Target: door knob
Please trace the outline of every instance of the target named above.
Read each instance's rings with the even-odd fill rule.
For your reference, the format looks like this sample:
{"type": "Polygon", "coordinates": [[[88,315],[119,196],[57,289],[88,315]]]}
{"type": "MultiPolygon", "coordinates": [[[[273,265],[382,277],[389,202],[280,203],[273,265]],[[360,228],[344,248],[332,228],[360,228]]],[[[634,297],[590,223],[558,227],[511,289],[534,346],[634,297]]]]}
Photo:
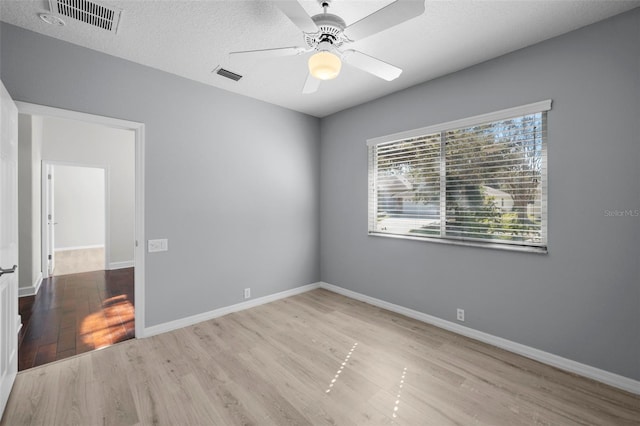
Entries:
{"type": "Polygon", "coordinates": [[[13,273],[16,271],[17,267],[17,265],[15,265],[11,268],[5,269],[4,268],[0,268],[0,276],[2,276],[4,274],[13,273]]]}

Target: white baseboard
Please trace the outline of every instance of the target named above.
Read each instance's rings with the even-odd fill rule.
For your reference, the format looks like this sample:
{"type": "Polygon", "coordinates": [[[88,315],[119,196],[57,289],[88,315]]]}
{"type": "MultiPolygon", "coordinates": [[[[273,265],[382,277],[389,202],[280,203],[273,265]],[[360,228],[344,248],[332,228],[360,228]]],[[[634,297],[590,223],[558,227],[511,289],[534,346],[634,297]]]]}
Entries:
{"type": "Polygon", "coordinates": [[[62,247],[54,248],[54,252],[64,251],[81,250],[101,248],[102,248],[106,247],[103,245],[89,245],[85,246],[78,246],[62,247]]]}
{"type": "Polygon", "coordinates": [[[41,271],[39,273],[35,281],[32,286],[28,287],[20,287],[18,290],[18,297],[32,296],[36,295],[38,292],[43,280],[43,276],[41,271]]]}
{"type": "Polygon", "coordinates": [[[134,262],[132,259],[131,261],[111,262],[109,264],[108,269],[110,270],[114,270],[128,268],[134,267],[134,262]]]}
{"type": "Polygon", "coordinates": [[[603,370],[534,348],[470,328],[417,311],[394,304],[324,282],[320,282],[319,287],[384,309],[401,314],[414,319],[451,331],[458,334],[478,340],[526,357],[609,385],[635,394],[640,394],[640,381],[603,370]]]}
{"type": "Polygon", "coordinates": [[[171,331],[215,318],[235,312],[251,308],[295,295],[309,291],[320,287],[319,282],[310,284],[266,296],[261,297],[236,304],[180,319],[145,328],[143,336],[136,337],[147,337],[171,331]]]}

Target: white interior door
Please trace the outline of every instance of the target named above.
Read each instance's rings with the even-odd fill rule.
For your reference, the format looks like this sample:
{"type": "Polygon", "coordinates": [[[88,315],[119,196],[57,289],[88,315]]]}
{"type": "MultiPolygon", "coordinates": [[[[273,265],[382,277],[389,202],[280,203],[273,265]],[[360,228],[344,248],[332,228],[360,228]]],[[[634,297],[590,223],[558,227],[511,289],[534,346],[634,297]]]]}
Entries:
{"type": "Polygon", "coordinates": [[[18,327],[20,323],[18,311],[18,283],[16,265],[18,261],[18,199],[17,176],[18,124],[18,109],[0,80],[0,269],[0,326],[0,418],[4,411],[17,371],[18,327]]]}
{"type": "Polygon", "coordinates": [[[57,223],[55,220],[54,197],[55,193],[54,178],[54,168],[52,164],[46,164],[44,172],[45,172],[46,181],[45,188],[45,202],[46,234],[46,253],[47,277],[52,276],[55,268],[55,226],[57,223]]]}

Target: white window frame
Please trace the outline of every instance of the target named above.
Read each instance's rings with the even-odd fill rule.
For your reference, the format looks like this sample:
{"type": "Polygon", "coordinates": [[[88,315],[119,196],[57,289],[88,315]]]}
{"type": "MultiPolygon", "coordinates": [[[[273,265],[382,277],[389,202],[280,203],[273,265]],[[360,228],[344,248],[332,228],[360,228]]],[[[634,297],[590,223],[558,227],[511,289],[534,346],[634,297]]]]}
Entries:
{"type": "MultiPolygon", "coordinates": [[[[377,206],[377,189],[376,185],[377,167],[377,159],[372,161],[376,146],[380,144],[386,144],[462,128],[539,113],[545,113],[551,109],[552,99],[538,102],[456,120],[369,139],[366,142],[369,153],[369,163],[368,170],[369,176],[368,199],[368,232],[370,236],[378,236],[469,246],[539,253],[548,253],[548,245],[547,231],[548,225],[547,200],[548,187],[547,168],[547,148],[546,131],[543,135],[541,167],[541,238],[545,245],[536,245],[472,241],[461,239],[451,239],[444,236],[417,236],[402,234],[392,234],[375,231],[375,225],[377,206]]],[[[444,186],[442,175],[440,185],[444,186]]],[[[445,148],[442,144],[441,150],[445,148]]],[[[444,220],[441,215],[440,220],[444,220]]]]}

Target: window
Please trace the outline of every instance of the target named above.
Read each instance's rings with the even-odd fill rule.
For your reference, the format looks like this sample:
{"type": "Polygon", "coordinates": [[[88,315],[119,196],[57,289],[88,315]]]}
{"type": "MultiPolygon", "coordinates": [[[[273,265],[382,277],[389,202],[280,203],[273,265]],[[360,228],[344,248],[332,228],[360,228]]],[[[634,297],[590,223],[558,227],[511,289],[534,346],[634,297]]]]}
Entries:
{"type": "Polygon", "coordinates": [[[501,248],[546,252],[547,238],[546,114],[551,107],[550,100],[465,119],[369,140],[369,234],[501,248]]]}

